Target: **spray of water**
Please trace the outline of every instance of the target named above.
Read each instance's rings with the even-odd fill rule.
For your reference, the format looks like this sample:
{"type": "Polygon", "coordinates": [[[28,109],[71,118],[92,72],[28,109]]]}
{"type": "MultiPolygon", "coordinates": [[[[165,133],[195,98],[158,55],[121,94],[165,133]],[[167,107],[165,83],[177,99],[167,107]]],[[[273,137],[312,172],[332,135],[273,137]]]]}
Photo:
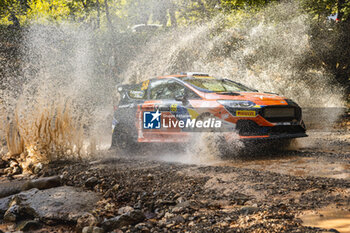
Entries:
{"type": "MultiPolygon", "coordinates": [[[[333,77],[323,69],[311,68],[305,65],[310,56],[311,48],[309,35],[310,23],[308,16],[302,13],[297,4],[287,2],[269,6],[258,13],[246,13],[236,16],[239,20],[232,22],[227,22],[227,16],[219,15],[213,20],[204,24],[173,30],[153,39],[130,64],[129,68],[121,75],[126,83],[142,81],[159,75],[179,73],[185,71],[203,71],[219,77],[225,77],[255,88],[260,91],[275,92],[292,99],[297,102],[303,107],[322,108],[344,106],[342,88],[330,84],[333,77]]],[[[194,157],[208,158],[216,154],[219,149],[215,135],[204,135],[196,145],[190,156],[194,157]]],[[[334,122],[342,112],[332,112],[332,114],[322,114],[328,117],[327,122],[334,122]]],[[[229,144],[235,152],[245,146],[236,140],[229,144]]]]}
{"type": "Polygon", "coordinates": [[[111,87],[113,87],[113,80],[109,80],[102,75],[96,75],[95,57],[97,49],[93,47],[94,35],[90,29],[80,29],[70,23],[63,23],[59,25],[40,25],[33,23],[25,32],[24,38],[21,50],[23,63],[21,73],[26,82],[21,85],[11,85],[3,92],[2,99],[3,103],[1,113],[2,135],[6,135],[6,142],[8,150],[8,156],[14,156],[21,164],[24,171],[30,172],[35,164],[39,162],[44,163],[59,159],[70,157],[79,158],[94,153],[97,147],[97,143],[104,139],[103,135],[109,135],[105,132],[108,119],[107,107],[111,108],[111,87]]]}
{"type": "Polygon", "coordinates": [[[269,7],[258,13],[246,13],[241,20],[234,23],[228,23],[224,16],[220,15],[213,20],[202,25],[173,30],[152,40],[132,63],[123,75],[124,82],[139,81],[160,75],[177,73],[185,71],[204,71],[217,76],[230,78],[263,91],[275,92],[294,99],[304,107],[311,106],[325,107],[338,106],[343,106],[341,87],[330,87],[329,83],[332,77],[323,70],[316,70],[303,65],[310,51],[309,25],[308,16],[303,14],[295,3],[281,3],[269,7]]]}
{"type": "MultiPolygon", "coordinates": [[[[130,61],[117,52],[129,47],[133,41],[128,40],[118,48],[114,48],[110,40],[121,39],[109,35],[107,39],[92,30],[65,22],[53,25],[39,25],[34,22],[26,31],[23,41],[21,79],[26,81],[19,87],[11,84],[2,95],[3,107],[0,120],[2,135],[6,135],[9,154],[23,154],[25,158],[49,161],[54,158],[69,155],[79,156],[90,153],[100,147],[102,139],[110,137],[109,123],[115,82],[133,83],[157,76],[185,71],[204,71],[217,76],[230,78],[263,91],[275,92],[294,99],[303,107],[311,106],[328,107],[342,105],[342,88],[329,86],[331,76],[321,69],[315,70],[304,65],[310,51],[309,24],[307,18],[294,3],[281,3],[269,7],[258,13],[247,12],[228,17],[221,15],[206,23],[165,31],[154,36],[138,52],[130,61]],[[112,63],[125,59],[122,67],[114,73],[112,63]],[[112,78],[118,73],[117,81],[112,78]]],[[[211,141],[209,135],[204,135],[197,139],[197,147],[201,151],[191,152],[195,157],[201,154],[204,158],[215,156],[217,149],[216,139],[211,141]]]]}

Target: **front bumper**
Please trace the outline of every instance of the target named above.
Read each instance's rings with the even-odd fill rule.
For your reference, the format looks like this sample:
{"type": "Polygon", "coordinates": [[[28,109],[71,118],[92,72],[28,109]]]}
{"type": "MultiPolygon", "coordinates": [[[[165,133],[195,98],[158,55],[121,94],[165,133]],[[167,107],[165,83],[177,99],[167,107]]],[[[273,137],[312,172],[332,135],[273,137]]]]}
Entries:
{"type": "Polygon", "coordinates": [[[307,137],[305,126],[302,121],[298,122],[291,122],[288,124],[285,123],[281,125],[276,124],[275,126],[259,126],[256,122],[249,120],[239,120],[237,123],[237,130],[241,139],[253,139],[266,138],[273,139],[292,138],[307,137]]]}

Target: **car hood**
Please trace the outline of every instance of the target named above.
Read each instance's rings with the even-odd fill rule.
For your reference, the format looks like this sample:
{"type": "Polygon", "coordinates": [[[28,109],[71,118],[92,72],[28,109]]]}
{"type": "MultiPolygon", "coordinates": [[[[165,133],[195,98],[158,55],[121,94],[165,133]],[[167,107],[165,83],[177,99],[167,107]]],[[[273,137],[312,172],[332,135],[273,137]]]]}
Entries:
{"type": "Polygon", "coordinates": [[[273,94],[254,92],[238,92],[236,96],[236,94],[229,95],[231,94],[210,93],[206,93],[205,96],[206,99],[225,100],[246,100],[251,101],[258,105],[288,105],[287,101],[286,103],[286,98],[273,94]]]}

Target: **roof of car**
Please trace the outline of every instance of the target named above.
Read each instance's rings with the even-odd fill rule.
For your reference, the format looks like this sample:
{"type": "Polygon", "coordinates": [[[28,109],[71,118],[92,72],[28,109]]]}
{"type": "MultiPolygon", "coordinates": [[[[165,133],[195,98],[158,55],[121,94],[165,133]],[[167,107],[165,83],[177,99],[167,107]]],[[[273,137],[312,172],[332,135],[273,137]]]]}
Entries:
{"type": "Polygon", "coordinates": [[[187,77],[187,75],[168,75],[164,76],[161,76],[157,77],[158,79],[169,78],[176,78],[187,77]]]}
{"type": "Polygon", "coordinates": [[[180,74],[172,75],[161,76],[157,77],[158,79],[169,78],[193,78],[191,77],[198,78],[214,78],[208,74],[204,73],[196,72],[187,72],[189,73],[184,73],[180,74]]]}

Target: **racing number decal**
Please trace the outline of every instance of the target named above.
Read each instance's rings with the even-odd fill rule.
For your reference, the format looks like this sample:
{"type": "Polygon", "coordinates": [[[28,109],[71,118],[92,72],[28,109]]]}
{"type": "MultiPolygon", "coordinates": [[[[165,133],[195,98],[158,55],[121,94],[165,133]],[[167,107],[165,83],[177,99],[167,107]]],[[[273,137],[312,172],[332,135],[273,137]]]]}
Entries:
{"type": "Polygon", "coordinates": [[[148,87],[150,80],[147,80],[143,82],[142,85],[141,90],[147,90],[148,88],[148,87]]]}
{"type": "Polygon", "coordinates": [[[176,112],[177,110],[177,104],[172,104],[170,107],[170,111],[172,112],[176,112]]]}

